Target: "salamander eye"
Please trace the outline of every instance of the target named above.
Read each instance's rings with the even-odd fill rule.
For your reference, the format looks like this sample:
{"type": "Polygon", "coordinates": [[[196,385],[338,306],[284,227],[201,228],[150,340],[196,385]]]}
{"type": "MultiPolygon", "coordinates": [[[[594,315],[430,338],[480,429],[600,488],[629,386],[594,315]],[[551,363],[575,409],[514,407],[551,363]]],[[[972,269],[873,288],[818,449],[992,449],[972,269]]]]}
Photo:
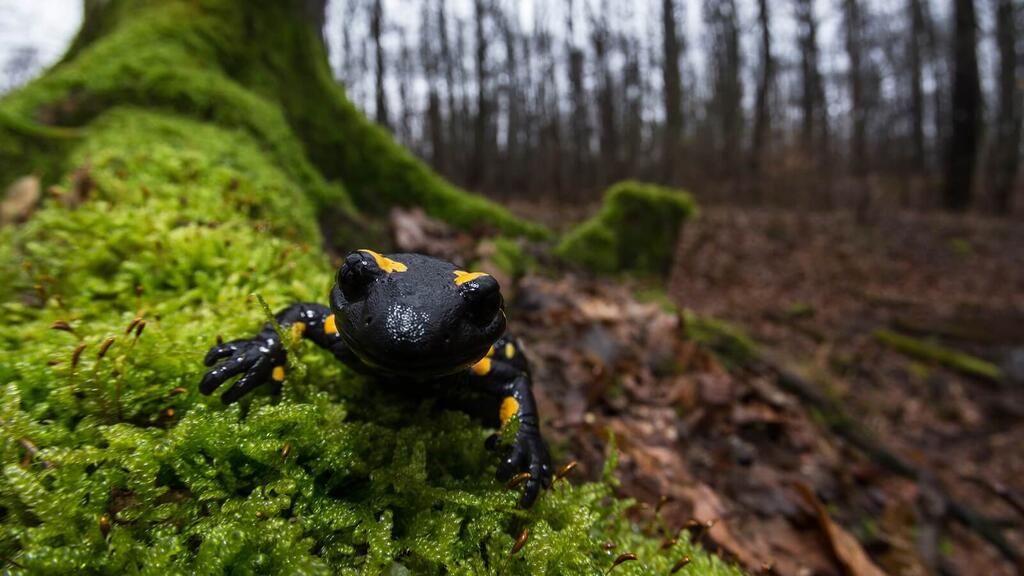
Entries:
{"type": "Polygon", "coordinates": [[[470,320],[478,326],[486,326],[491,323],[502,308],[503,300],[498,282],[492,276],[482,276],[461,286],[461,292],[467,303],[467,313],[470,320]]]}
{"type": "Polygon", "coordinates": [[[337,276],[337,283],[348,302],[354,302],[365,298],[369,285],[378,277],[383,274],[376,261],[371,255],[361,251],[349,253],[339,270],[337,276]]]}

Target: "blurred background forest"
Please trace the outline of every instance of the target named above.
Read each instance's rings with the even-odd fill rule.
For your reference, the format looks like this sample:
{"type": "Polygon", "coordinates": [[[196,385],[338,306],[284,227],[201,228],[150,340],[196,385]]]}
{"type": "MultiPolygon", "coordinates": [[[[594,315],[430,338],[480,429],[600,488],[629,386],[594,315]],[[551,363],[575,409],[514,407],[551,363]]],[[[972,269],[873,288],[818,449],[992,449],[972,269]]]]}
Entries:
{"type": "MultiPolygon", "coordinates": [[[[883,207],[967,210],[1010,216],[1020,194],[1018,173],[1022,119],[1021,6],[1013,0],[720,0],[513,2],[497,0],[335,0],[329,3],[325,28],[333,69],[352,101],[451,181],[504,200],[540,200],[565,205],[593,202],[607,185],[627,176],[697,190],[702,201],[866,211],[883,207]]],[[[11,6],[0,14],[0,54],[5,91],[23,83],[59,56],[82,16],[75,0],[39,3],[5,0],[11,6]]]]}

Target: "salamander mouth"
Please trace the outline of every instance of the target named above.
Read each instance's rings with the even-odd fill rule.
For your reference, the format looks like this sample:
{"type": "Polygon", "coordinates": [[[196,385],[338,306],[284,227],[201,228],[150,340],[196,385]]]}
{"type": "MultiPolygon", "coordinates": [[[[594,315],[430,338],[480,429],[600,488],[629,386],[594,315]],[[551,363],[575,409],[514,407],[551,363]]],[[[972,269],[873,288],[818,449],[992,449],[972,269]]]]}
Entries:
{"type": "Polygon", "coordinates": [[[361,362],[378,371],[395,375],[423,379],[436,378],[455,374],[470,367],[484,357],[492,344],[486,344],[481,347],[468,350],[462,354],[443,357],[415,358],[408,358],[398,354],[383,354],[379,352],[375,353],[343,334],[343,338],[351,351],[361,362]]]}

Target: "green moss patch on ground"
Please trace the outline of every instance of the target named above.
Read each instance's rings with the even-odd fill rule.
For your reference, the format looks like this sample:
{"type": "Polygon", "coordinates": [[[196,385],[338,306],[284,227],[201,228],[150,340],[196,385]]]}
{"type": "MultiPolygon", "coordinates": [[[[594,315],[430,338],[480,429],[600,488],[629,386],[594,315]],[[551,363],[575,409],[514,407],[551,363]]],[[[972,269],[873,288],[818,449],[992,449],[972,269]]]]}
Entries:
{"type": "Polygon", "coordinates": [[[561,483],[528,512],[515,508],[517,494],[494,481],[495,457],[482,447],[488,432],[462,414],[440,411],[374,387],[313,347],[301,345],[290,357],[289,380],[281,399],[259,394],[249,402],[226,408],[196,392],[203,354],[219,334],[231,339],[252,333],[264,321],[255,293],[276,308],[294,300],[324,300],[332,274],[300,176],[279,168],[280,158],[249,130],[199,123],[179,115],[115,107],[82,129],[81,141],[68,153],[68,166],[87,166],[93,186],[87,201],[72,209],[50,198],[25,226],[0,231],[0,271],[7,281],[0,287],[0,458],[0,555],[11,573],[187,573],[596,574],[610,566],[614,556],[601,543],[615,542],[615,552],[634,551],[642,560],[617,567],[616,574],[666,573],[684,554],[693,558],[687,574],[732,574],[736,571],[682,539],[665,551],[624,516],[631,502],[613,498],[610,468],[603,482],[578,485],[561,483]],[[528,526],[531,536],[519,554],[509,557],[516,535],[528,526]]]}
{"type": "Polygon", "coordinates": [[[568,232],[558,245],[556,251],[563,259],[601,273],[630,272],[663,277],[670,270],[680,228],[685,220],[697,216],[697,205],[687,193],[664,187],[633,181],[623,181],[612,186],[606,191],[601,209],[597,214],[568,232]]]}

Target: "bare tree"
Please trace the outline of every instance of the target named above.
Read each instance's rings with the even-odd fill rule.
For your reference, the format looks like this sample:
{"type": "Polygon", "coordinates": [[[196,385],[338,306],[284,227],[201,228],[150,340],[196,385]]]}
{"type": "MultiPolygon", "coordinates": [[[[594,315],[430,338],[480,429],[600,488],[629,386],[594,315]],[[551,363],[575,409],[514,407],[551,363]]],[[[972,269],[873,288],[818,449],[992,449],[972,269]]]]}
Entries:
{"type": "Polygon", "coordinates": [[[712,76],[713,93],[709,106],[709,115],[713,123],[711,132],[718,155],[719,176],[736,174],[740,138],[742,131],[742,90],[738,16],[734,0],[706,0],[704,4],[704,17],[710,34],[709,65],[712,76]]]}
{"type": "Polygon", "coordinates": [[[684,129],[682,109],[682,87],[680,63],[683,50],[683,43],[677,31],[677,22],[676,5],[674,0],[662,0],[663,48],[663,60],[662,67],[664,86],[664,100],[665,114],[663,162],[663,179],[668,182],[674,182],[677,174],[675,166],[684,129]]]}
{"type": "Polygon", "coordinates": [[[824,87],[819,65],[819,53],[817,35],[817,18],[815,14],[813,0],[795,0],[796,17],[798,28],[798,43],[800,50],[801,93],[800,102],[802,124],[801,139],[805,152],[812,153],[819,149],[818,144],[823,145],[826,138],[819,138],[819,134],[826,135],[828,130],[824,98],[824,87]]]}
{"type": "Polygon", "coordinates": [[[923,54],[926,49],[925,14],[924,0],[909,0],[908,4],[909,18],[911,24],[908,36],[908,63],[910,84],[911,142],[912,140],[911,167],[912,171],[918,174],[923,173],[925,166],[924,95],[923,76],[924,59],[923,54]]]}
{"type": "Polygon", "coordinates": [[[1011,0],[995,0],[996,24],[996,40],[999,57],[997,118],[995,124],[995,140],[990,171],[994,209],[997,214],[1012,214],[1012,199],[1020,161],[1020,146],[1022,123],[1022,103],[1024,92],[1019,74],[1020,59],[1017,36],[1019,32],[1017,26],[1021,9],[1011,0]]]}
{"type": "Polygon", "coordinates": [[[492,110],[489,91],[490,85],[488,54],[488,34],[487,25],[489,10],[488,0],[474,0],[475,60],[476,84],[476,115],[474,121],[474,141],[473,160],[470,170],[470,186],[477,188],[486,188],[489,184],[489,168],[492,144],[490,126],[492,110]]]}
{"type": "MultiPolygon", "coordinates": [[[[518,28],[518,15],[514,12],[510,14],[496,8],[494,13],[504,46],[504,76],[502,92],[504,103],[503,108],[505,120],[506,143],[504,153],[504,160],[494,167],[501,172],[497,179],[503,194],[526,186],[522,164],[522,160],[526,152],[528,136],[526,132],[526,113],[523,94],[528,84],[522,79],[521,56],[525,56],[525,51],[521,50],[520,35],[518,28]]],[[[515,10],[519,4],[512,4],[511,10],[515,10]]]]}
{"type": "Polygon", "coordinates": [[[568,0],[567,23],[568,36],[566,42],[568,57],[568,76],[570,95],[570,127],[572,156],[573,160],[571,170],[577,194],[590,183],[586,176],[589,172],[588,163],[590,144],[589,109],[584,81],[585,56],[583,50],[575,43],[575,2],[568,0]]]}
{"type": "Polygon", "coordinates": [[[403,33],[401,40],[397,65],[399,105],[397,116],[398,124],[396,129],[400,140],[411,147],[416,147],[413,138],[413,118],[414,112],[410,85],[417,73],[407,38],[403,33]]]}
{"type": "Polygon", "coordinates": [[[375,118],[378,124],[385,127],[389,127],[389,122],[385,81],[386,76],[385,63],[386,58],[382,40],[384,25],[383,0],[373,0],[370,16],[370,31],[375,50],[375,63],[376,67],[375,86],[376,111],[375,118]]]}
{"type": "Polygon", "coordinates": [[[850,156],[852,172],[856,176],[865,176],[867,147],[866,136],[867,106],[865,101],[864,36],[863,6],[856,0],[842,0],[842,5],[845,33],[845,46],[849,62],[848,75],[848,83],[850,98],[852,127],[850,147],[850,156]]]}
{"type": "Polygon", "coordinates": [[[943,202],[946,209],[953,211],[963,211],[970,207],[981,126],[981,96],[977,52],[977,23],[974,0],[955,0],[954,11],[955,28],[954,41],[954,75],[952,111],[952,131],[948,150],[947,173],[943,202]]]}
{"type": "Polygon", "coordinates": [[[609,7],[608,0],[602,0],[599,13],[591,16],[591,39],[594,55],[594,63],[599,79],[597,99],[598,103],[598,121],[600,156],[597,172],[597,182],[603,186],[620,177],[618,154],[619,141],[615,100],[615,83],[610,66],[611,51],[614,46],[608,17],[609,7]]]}
{"type": "Polygon", "coordinates": [[[626,171],[631,175],[640,175],[643,171],[643,167],[639,165],[644,146],[644,139],[645,121],[643,113],[646,104],[645,97],[645,87],[641,61],[642,55],[639,39],[622,36],[622,49],[625,59],[623,75],[622,98],[624,104],[623,119],[623,159],[626,171]]]}
{"type": "Polygon", "coordinates": [[[441,71],[443,64],[438,43],[443,36],[436,30],[437,20],[432,13],[432,3],[428,0],[423,1],[420,24],[420,56],[427,86],[426,134],[429,141],[429,157],[432,165],[439,173],[447,174],[445,131],[439,86],[442,82],[441,71]]]}
{"type": "Polygon", "coordinates": [[[772,51],[772,38],[770,24],[770,17],[768,0],[758,0],[758,27],[760,39],[760,63],[754,115],[754,124],[751,155],[751,165],[752,171],[755,176],[761,173],[768,136],[771,131],[771,118],[769,108],[769,100],[774,84],[775,61],[772,51]]]}
{"type": "Polygon", "coordinates": [[[558,57],[554,48],[554,40],[545,20],[545,13],[539,9],[535,15],[533,35],[536,55],[541,67],[536,96],[539,132],[539,170],[535,170],[538,180],[532,187],[542,190],[549,190],[558,198],[563,197],[566,186],[566,164],[563,160],[565,149],[562,137],[557,65],[558,57]]]}

